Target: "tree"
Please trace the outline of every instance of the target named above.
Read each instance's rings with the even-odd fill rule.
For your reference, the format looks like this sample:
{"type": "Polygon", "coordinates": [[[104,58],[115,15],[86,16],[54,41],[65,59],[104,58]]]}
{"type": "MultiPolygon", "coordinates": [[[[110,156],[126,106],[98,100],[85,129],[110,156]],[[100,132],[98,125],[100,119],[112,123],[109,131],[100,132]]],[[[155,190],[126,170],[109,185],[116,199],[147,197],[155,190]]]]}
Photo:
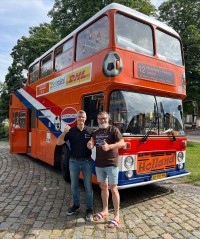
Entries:
{"type": "Polygon", "coordinates": [[[18,66],[19,64],[24,69],[28,69],[29,64],[42,54],[49,49],[60,40],[59,36],[54,32],[50,24],[44,23],[38,26],[29,28],[29,37],[23,37],[17,41],[17,45],[12,49],[12,51],[11,55],[13,59],[13,62],[17,62],[18,66]]]}
{"type": "Polygon", "coordinates": [[[191,1],[185,0],[170,0],[160,5],[159,10],[159,20],[164,21],[169,25],[175,29],[181,36],[184,48],[185,58],[186,73],[187,85],[187,99],[197,101],[199,107],[200,109],[200,94],[199,96],[200,88],[200,29],[200,0],[191,1]]]}
{"type": "Polygon", "coordinates": [[[8,89],[2,93],[0,105],[4,105],[4,110],[3,115],[5,118],[8,117],[9,99],[9,95],[14,90],[19,89],[26,80],[26,76],[24,76],[24,71],[27,70],[31,62],[32,62],[55,44],[60,40],[59,36],[54,32],[50,24],[44,23],[38,26],[34,27],[30,27],[29,32],[29,37],[23,37],[17,41],[17,45],[13,47],[11,55],[13,59],[12,65],[8,69],[8,73],[5,78],[5,83],[8,89]]]}
{"type": "Polygon", "coordinates": [[[1,83],[0,81],[0,123],[7,117],[4,117],[8,115],[8,107],[7,107],[9,100],[7,92],[7,85],[5,83],[1,83]]]}
{"type": "MultiPolygon", "coordinates": [[[[113,2],[112,0],[84,0],[56,0],[52,10],[48,14],[52,19],[52,26],[55,30],[62,38],[66,36],[95,14],[104,7],[109,4],[113,2]]],[[[124,5],[135,9],[148,15],[153,15],[155,12],[155,6],[150,3],[150,0],[131,0],[127,1],[121,0],[116,0],[115,3],[120,3],[124,5]]]]}

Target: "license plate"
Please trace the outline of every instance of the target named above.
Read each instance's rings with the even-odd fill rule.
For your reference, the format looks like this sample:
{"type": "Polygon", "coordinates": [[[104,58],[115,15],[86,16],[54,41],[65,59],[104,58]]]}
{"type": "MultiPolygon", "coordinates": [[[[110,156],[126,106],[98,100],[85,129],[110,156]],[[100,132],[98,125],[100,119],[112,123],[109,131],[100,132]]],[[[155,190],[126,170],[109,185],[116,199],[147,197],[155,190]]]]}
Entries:
{"type": "Polygon", "coordinates": [[[152,175],[152,180],[156,180],[161,179],[166,177],[166,173],[160,173],[162,174],[158,174],[152,175]]]}

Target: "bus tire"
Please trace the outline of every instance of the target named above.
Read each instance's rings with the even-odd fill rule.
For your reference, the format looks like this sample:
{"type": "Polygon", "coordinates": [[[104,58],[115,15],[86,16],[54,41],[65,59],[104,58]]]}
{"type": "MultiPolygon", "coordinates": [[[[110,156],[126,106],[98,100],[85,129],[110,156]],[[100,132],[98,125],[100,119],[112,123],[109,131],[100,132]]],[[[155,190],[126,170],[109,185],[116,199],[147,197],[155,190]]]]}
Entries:
{"type": "Polygon", "coordinates": [[[67,145],[65,143],[62,148],[61,161],[61,167],[62,175],[65,181],[70,182],[70,178],[69,163],[70,155],[70,151],[67,145]]]}

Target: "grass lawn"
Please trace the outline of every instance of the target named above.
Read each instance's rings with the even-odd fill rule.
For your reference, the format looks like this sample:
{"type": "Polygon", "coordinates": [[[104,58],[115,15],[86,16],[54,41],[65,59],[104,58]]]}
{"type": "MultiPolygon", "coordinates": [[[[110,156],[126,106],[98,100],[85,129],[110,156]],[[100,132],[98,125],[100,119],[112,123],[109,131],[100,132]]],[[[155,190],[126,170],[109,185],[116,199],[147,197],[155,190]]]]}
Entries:
{"type": "Polygon", "coordinates": [[[194,142],[187,142],[186,160],[186,168],[191,174],[188,176],[180,178],[181,181],[183,182],[192,183],[193,185],[200,186],[200,143],[194,142]]]}

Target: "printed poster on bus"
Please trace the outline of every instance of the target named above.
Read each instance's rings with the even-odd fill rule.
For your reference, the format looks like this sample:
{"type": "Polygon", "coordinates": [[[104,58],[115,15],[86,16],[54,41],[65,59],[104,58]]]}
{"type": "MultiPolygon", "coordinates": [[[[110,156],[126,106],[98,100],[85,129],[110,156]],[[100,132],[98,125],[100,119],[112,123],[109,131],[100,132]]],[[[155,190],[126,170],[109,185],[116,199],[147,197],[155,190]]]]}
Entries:
{"type": "Polygon", "coordinates": [[[36,95],[37,97],[62,90],[66,88],[69,88],[74,86],[77,85],[83,84],[91,81],[91,75],[92,65],[91,63],[72,71],[71,71],[42,84],[38,85],[36,91],[36,95]]]}

